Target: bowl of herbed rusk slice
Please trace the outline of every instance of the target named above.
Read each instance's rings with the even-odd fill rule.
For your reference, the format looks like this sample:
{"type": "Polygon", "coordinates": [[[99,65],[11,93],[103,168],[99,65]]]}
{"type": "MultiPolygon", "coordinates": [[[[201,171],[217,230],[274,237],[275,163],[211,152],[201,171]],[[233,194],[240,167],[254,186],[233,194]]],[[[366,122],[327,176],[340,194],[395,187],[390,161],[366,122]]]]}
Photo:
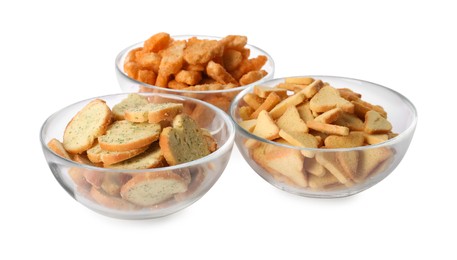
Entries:
{"type": "Polygon", "coordinates": [[[250,87],[236,96],[231,105],[230,114],[236,125],[236,144],[243,157],[257,174],[269,183],[282,190],[301,196],[323,198],[333,198],[350,196],[367,189],[378,183],[390,174],[397,166],[405,155],[413,136],[417,122],[417,113],[415,107],[406,97],[391,89],[371,82],[349,78],[333,76],[298,76],[274,79],[250,87]]]}
{"type": "Polygon", "coordinates": [[[234,142],[235,127],[227,114],[211,104],[187,97],[154,93],[125,93],[97,97],[77,102],[56,112],[45,121],[40,131],[40,139],[45,157],[52,172],[59,183],[72,197],[85,206],[106,216],[125,219],[144,219],[160,217],[174,213],[187,207],[199,199],[215,184],[227,165],[234,142]]]}
{"type": "Polygon", "coordinates": [[[141,42],[131,45],[120,52],[115,59],[115,66],[116,76],[123,92],[146,92],[163,93],[187,96],[208,102],[227,112],[232,99],[242,90],[252,84],[273,78],[275,67],[272,57],[265,51],[255,46],[248,44],[248,37],[241,35],[228,35],[224,37],[195,35],[183,35],[171,36],[167,33],[161,32],[153,35],[141,42]]]}

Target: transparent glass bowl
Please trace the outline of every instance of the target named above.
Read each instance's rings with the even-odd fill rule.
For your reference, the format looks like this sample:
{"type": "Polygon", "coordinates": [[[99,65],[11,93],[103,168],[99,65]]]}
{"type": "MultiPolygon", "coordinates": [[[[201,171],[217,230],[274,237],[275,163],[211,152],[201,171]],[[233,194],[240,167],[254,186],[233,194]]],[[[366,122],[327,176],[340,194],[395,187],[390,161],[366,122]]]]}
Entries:
{"type": "MultiPolygon", "coordinates": [[[[187,207],[202,197],[218,180],[225,168],[229,160],[234,142],[235,130],[234,124],[226,113],[212,105],[195,99],[180,96],[154,93],[140,93],[143,95],[162,102],[168,102],[183,103],[184,111],[200,106],[201,115],[196,119],[200,126],[207,129],[217,141],[218,149],[209,155],[194,161],[174,166],[141,170],[120,170],[88,166],[59,156],[48,148],[47,144],[53,137],[61,140],[66,126],[75,114],[94,98],[81,101],[68,106],[56,112],[47,119],[42,126],[40,134],[40,140],[45,157],[52,172],[59,184],[76,200],[90,209],[107,216],[124,219],[144,219],[160,217],[171,214],[187,207]],[[178,172],[189,170],[192,178],[187,191],[176,196],[168,201],[149,207],[142,207],[136,206],[124,200],[119,196],[101,196],[100,187],[92,187],[85,178],[97,178],[102,179],[115,177],[129,178],[139,175],[164,172],[178,172]]],[[[127,97],[129,93],[95,97],[106,101],[107,105],[111,107],[127,97]]]]}
{"type": "MultiPolygon", "coordinates": [[[[332,198],[349,196],[367,189],[378,183],[390,174],[397,166],[405,155],[413,136],[417,122],[417,112],[413,104],[405,97],[396,91],[374,83],[356,79],[331,76],[302,76],[311,77],[330,83],[334,88],[349,88],[363,95],[362,99],[373,104],[383,106],[393,127],[392,131],[399,135],[389,140],[378,144],[353,148],[323,149],[304,148],[283,144],[258,137],[238,125],[241,119],[237,109],[245,104],[242,96],[253,92],[253,85],[236,96],[231,105],[230,112],[231,117],[236,123],[236,135],[235,142],[242,155],[255,172],[272,185],[280,189],[300,196],[324,198],[332,198]],[[324,180],[318,182],[308,171],[316,161],[317,157],[331,160],[337,156],[342,157],[352,154],[357,153],[358,158],[366,158],[380,154],[388,158],[372,170],[366,178],[338,185],[326,185],[324,180]],[[287,163],[283,163],[283,169],[302,170],[308,183],[304,185],[298,185],[272,167],[265,160],[275,160],[282,156],[289,156],[287,163]],[[266,151],[273,151],[276,156],[265,157],[266,151]],[[305,154],[313,158],[304,158],[299,155],[305,154]],[[257,149],[252,147],[262,147],[257,149]]],[[[283,82],[285,78],[279,78],[263,82],[261,86],[273,87],[283,82]]],[[[362,174],[368,167],[362,170],[359,162],[356,174],[362,174]]]]}
{"type": "MultiPolygon", "coordinates": [[[[139,92],[142,90],[146,89],[148,91],[142,91],[140,92],[148,92],[172,94],[186,96],[209,102],[227,112],[228,112],[230,101],[241,91],[252,85],[258,84],[264,81],[272,79],[274,75],[275,67],[274,61],[268,53],[257,47],[247,44],[246,47],[250,49],[250,58],[256,57],[259,55],[265,55],[268,59],[266,63],[262,68],[264,70],[268,73],[265,77],[258,81],[251,84],[229,89],[205,91],[195,91],[171,89],[156,86],[144,83],[130,77],[124,72],[124,61],[129,52],[135,48],[142,47],[144,42],[139,42],[121,51],[117,56],[115,60],[115,69],[117,78],[122,91],[127,92],[139,92]],[[221,98],[225,98],[227,101],[221,102],[221,98]]],[[[178,36],[170,36],[176,40],[186,40],[192,37],[196,37],[200,39],[220,40],[222,37],[195,35],[180,35],[178,36]]]]}

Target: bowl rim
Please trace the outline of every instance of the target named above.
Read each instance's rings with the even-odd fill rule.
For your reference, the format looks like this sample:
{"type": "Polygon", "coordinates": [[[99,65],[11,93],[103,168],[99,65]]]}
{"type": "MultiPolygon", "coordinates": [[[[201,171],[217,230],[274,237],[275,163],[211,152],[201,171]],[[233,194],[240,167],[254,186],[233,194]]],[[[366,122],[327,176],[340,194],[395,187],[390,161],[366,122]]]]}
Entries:
{"type": "MultiPolygon", "coordinates": [[[[229,115],[219,108],[211,104],[194,98],[170,94],[158,93],[150,93],[124,92],[122,93],[110,94],[86,99],[73,103],[62,108],[53,113],[45,120],[40,129],[40,141],[43,150],[50,152],[55,158],[71,167],[76,167],[105,172],[122,173],[131,174],[152,172],[169,171],[196,166],[209,162],[224,155],[224,154],[232,149],[234,142],[236,130],[234,122],[230,119],[229,115]],[[116,169],[92,166],[80,163],[63,157],[57,154],[48,147],[45,139],[45,135],[44,131],[46,127],[50,126],[50,123],[56,116],[61,114],[71,107],[79,104],[83,105],[95,99],[101,99],[119,96],[127,96],[133,93],[148,96],[158,96],[175,100],[184,101],[189,101],[206,106],[215,112],[217,116],[220,116],[227,127],[228,137],[224,144],[216,150],[208,155],[196,160],[172,166],[143,169],[116,169]]],[[[71,118],[75,116],[74,114],[71,118]]]]}
{"type": "Polygon", "coordinates": [[[269,139],[262,138],[253,134],[241,127],[235,119],[235,110],[242,97],[248,93],[252,92],[255,85],[250,86],[235,96],[231,103],[229,110],[229,114],[236,127],[237,134],[240,133],[246,137],[269,144],[281,147],[303,151],[322,152],[344,152],[358,150],[363,150],[372,149],[389,146],[400,142],[414,132],[417,125],[418,118],[417,109],[411,101],[402,94],[392,89],[373,82],[350,77],[326,75],[299,75],[297,76],[289,76],[271,79],[263,82],[259,84],[265,84],[286,79],[287,78],[303,77],[322,78],[327,78],[358,81],[364,83],[370,84],[390,92],[399,97],[409,108],[413,112],[413,117],[411,122],[407,128],[396,136],[384,142],[378,143],[378,144],[362,146],[346,148],[330,148],[326,149],[318,148],[309,148],[290,145],[280,143],[268,140],[269,139]]]}
{"type": "MultiPolygon", "coordinates": [[[[267,63],[270,62],[271,64],[272,71],[264,77],[258,81],[246,85],[233,88],[217,90],[206,90],[208,91],[200,90],[195,91],[193,90],[182,90],[166,88],[153,85],[142,82],[137,80],[130,77],[120,68],[122,59],[126,53],[134,48],[139,47],[143,45],[144,41],[140,41],[123,49],[123,50],[119,52],[115,59],[115,69],[118,74],[127,80],[131,81],[137,84],[142,85],[153,90],[166,91],[171,93],[184,94],[182,93],[195,94],[208,94],[225,93],[239,91],[243,90],[254,84],[256,84],[273,79],[274,74],[275,70],[275,63],[273,59],[269,53],[258,47],[250,44],[244,45],[259,52],[263,55],[267,56],[267,63]]],[[[224,38],[224,37],[205,35],[171,35],[170,37],[174,38],[185,39],[193,37],[211,39],[215,39],[219,40],[224,38]]]]}

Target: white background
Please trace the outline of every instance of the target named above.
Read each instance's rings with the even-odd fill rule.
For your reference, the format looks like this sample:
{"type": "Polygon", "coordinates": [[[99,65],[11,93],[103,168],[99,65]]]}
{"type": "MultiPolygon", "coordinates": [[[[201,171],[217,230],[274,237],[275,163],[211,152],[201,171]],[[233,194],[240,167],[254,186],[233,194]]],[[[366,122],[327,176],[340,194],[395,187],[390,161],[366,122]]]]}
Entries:
{"type": "Polygon", "coordinates": [[[455,75],[457,71],[456,8],[451,6],[452,1],[379,1],[301,1],[300,5],[287,1],[265,1],[261,4],[248,1],[124,1],[41,1],[4,1],[0,2],[1,54],[0,58],[1,120],[0,241],[0,259],[59,259],[161,259],[165,258],[198,259],[299,259],[456,259],[457,207],[456,108],[455,75]],[[334,75],[358,78],[378,83],[396,90],[408,97],[418,108],[419,122],[410,149],[397,169],[386,179],[372,188],[349,198],[329,200],[304,198],[291,195],[272,187],[252,171],[235,148],[229,165],[219,181],[202,199],[184,210],[165,218],[142,221],[117,220],[94,213],[68,196],[55,180],[44,159],[38,137],[40,126],[51,113],[73,102],[96,96],[120,92],[114,73],[114,58],[121,49],[162,30],[173,35],[188,34],[224,36],[228,34],[248,35],[249,43],[270,52],[276,63],[276,77],[305,74],[334,75]]]}

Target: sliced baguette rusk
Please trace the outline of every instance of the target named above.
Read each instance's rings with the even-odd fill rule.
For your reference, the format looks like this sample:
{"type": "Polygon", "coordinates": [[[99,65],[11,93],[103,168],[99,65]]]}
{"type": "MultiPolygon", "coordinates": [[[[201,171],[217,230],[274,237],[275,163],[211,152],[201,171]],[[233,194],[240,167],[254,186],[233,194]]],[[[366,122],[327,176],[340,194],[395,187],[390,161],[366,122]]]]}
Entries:
{"type": "Polygon", "coordinates": [[[130,109],[143,106],[149,103],[147,98],[144,96],[135,93],[131,93],[124,99],[119,103],[113,106],[112,110],[114,118],[117,120],[124,120],[125,118],[125,111],[129,110],[130,109]]]}
{"type": "Polygon", "coordinates": [[[89,103],[74,116],[65,128],[63,139],[63,145],[65,150],[73,154],[79,154],[92,147],[97,137],[103,135],[106,131],[111,121],[112,115],[110,108],[106,104],[104,100],[96,99],[89,103]]]}
{"type": "Polygon", "coordinates": [[[139,207],[119,197],[113,196],[112,196],[108,194],[102,190],[94,187],[92,187],[90,191],[90,196],[91,194],[92,199],[101,205],[106,207],[118,210],[134,210],[139,208],[139,207]]]}
{"type": "Polygon", "coordinates": [[[179,103],[148,103],[148,104],[127,109],[125,112],[125,119],[132,122],[140,122],[159,123],[164,120],[165,121],[171,121],[177,114],[181,113],[183,109],[183,105],[179,103]]]}
{"type": "Polygon", "coordinates": [[[135,156],[145,151],[148,147],[148,146],[143,147],[126,151],[116,152],[112,151],[108,151],[101,149],[100,145],[96,143],[96,145],[88,150],[87,151],[87,155],[90,161],[94,163],[102,163],[105,165],[109,165],[117,163],[126,160],[135,156]]]}
{"type": "Polygon", "coordinates": [[[47,143],[48,148],[58,155],[67,159],[70,159],[71,161],[71,157],[65,149],[62,143],[58,140],[54,138],[47,143]]]}
{"type": "Polygon", "coordinates": [[[163,154],[157,142],[155,142],[144,152],[136,156],[121,162],[114,164],[109,165],[105,165],[106,168],[119,169],[146,169],[159,167],[164,166],[164,159],[163,154]]]}
{"type": "Polygon", "coordinates": [[[127,151],[143,147],[148,145],[157,140],[159,136],[161,128],[160,124],[138,123],[133,123],[126,120],[123,120],[115,122],[110,126],[105,135],[100,136],[98,139],[100,146],[103,150],[112,151],[127,151]]]}
{"type": "Polygon", "coordinates": [[[176,194],[187,191],[188,182],[178,174],[171,171],[160,171],[158,172],[152,172],[141,174],[135,176],[122,186],[120,194],[126,200],[136,205],[145,206],[151,206],[172,198],[176,194]]]}
{"type": "Polygon", "coordinates": [[[169,165],[175,165],[195,160],[203,157],[211,153],[205,138],[203,131],[191,117],[184,114],[180,114],[175,117],[172,123],[172,127],[165,128],[161,133],[159,143],[165,158],[169,165]]]}

